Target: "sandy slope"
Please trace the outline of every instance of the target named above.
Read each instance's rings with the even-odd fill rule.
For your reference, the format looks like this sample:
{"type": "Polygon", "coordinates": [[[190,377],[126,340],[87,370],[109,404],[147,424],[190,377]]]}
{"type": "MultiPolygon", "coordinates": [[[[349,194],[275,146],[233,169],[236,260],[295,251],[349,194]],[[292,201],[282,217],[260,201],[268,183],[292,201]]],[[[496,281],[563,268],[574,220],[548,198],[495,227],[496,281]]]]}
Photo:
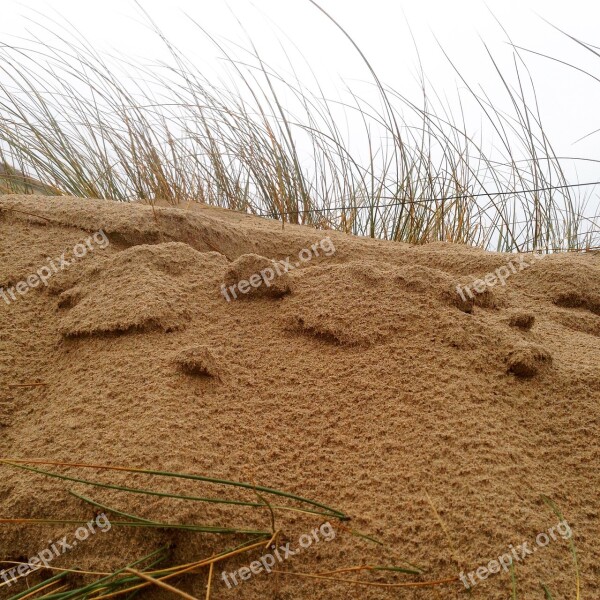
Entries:
{"type": "MultiPolygon", "coordinates": [[[[0,196],[0,287],[11,288],[44,265],[102,229],[107,239],[62,271],[8,304],[0,299],[0,453],[4,456],[104,463],[193,472],[279,488],[321,501],[351,514],[351,526],[382,540],[382,547],[339,530],[334,540],[313,545],[280,568],[311,574],[359,564],[417,565],[427,571],[422,577],[364,572],[361,579],[387,583],[451,578],[473,570],[526,541],[534,547],[536,536],[559,522],[539,496],[545,493],[561,507],[574,535],[581,573],[581,598],[600,598],[599,453],[600,409],[600,254],[528,257],[507,280],[464,302],[454,289],[501,267],[514,257],[442,243],[413,247],[281,224],[215,208],[197,207],[195,211],[63,198],[0,196]],[[252,273],[252,266],[269,264],[256,257],[233,261],[246,254],[297,262],[299,253],[329,235],[335,253],[320,253],[279,279],[276,294],[252,293],[227,303],[220,284],[252,273]],[[11,388],[7,385],[39,381],[46,387],[11,388]]],[[[72,488],[127,512],[175,522],[233,522],[264,528],[270,523],[267,511],[223,511],[217,507],[88,488],[1,466],[0,517],[91,518],[94,509],[67,493],[72,488]]],[[[182,533],[129,531],[115,528],[98,534],[52,564],[99,569],[117,568],[166,542],[175,542],[174,561],[193,561],[223,546],[219,538],[182,533]]],[[[429,589],[362,588],[288,575],[259,575],[230,591],[220,579],[213,584],[212,598],[468,598],[460,581],[429,589]]],[[[568,543],[560,537],[516,564],[519,598],[545,598],[539,581],[547,583],[555,598],[576,598],[575,575],[568,543]]],[[[52,539],[71,533],[74,527],[1,526],[0,558],[14,560],[37,553],[52,539]]],[[[470,598],[509,598],[510,576],[502,571],[477,584],[470,598]]],[[[278,524],[291,542],[320,523],[310,517],[278,514],[278,524]]],[[[205,573],[176,582],[183,590],[204,597],[205,573]]],[[[142,477],[118,474],[111,481],[150,485],[142,477]]],[[[200,488],[166,481],[163,488],[198,493],[200,488]]],[[[247,557],[226,563],[230,572],[250,562],[247,557]]],[[[107,480],[106,473],[88,472],[88,477],[107,480]]],[[[143,592],[142,597],[161,597],[162,592],[143,592]]]]}

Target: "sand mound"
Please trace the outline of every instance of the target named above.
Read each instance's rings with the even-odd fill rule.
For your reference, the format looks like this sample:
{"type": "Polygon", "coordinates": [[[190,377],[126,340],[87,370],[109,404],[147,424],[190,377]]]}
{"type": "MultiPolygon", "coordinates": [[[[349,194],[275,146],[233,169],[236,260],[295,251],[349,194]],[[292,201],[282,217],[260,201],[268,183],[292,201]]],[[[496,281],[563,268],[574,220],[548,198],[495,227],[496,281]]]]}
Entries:
{"type": "Polygon", "coordinates": [[[510,326],[522,329],[528,331],[533,327],[535,320],[535,316],[530,313],[525,311],[515,310],[510,314],[508,318],[508,322],[510,326]]]}
{"type": "Polygon", "coordinates": [[[174,363],[185,373],[202,377],[219,378],[219,368],[217,359],[208,347],[200,345],[196,345],[184,349],[177,353],[174,359],[174,363]]]}
{"type": "Polygon", "coordinates": [[[394,268],[393,264],[383,262],[371,263],[362,261],[330,266],[317,267],[295,277],[294,292],[286,302],[288,309],[290,330],[334,344],[367,346],[384,342],[392,336],[407,338],[420,311],[430,311],[436,315],[438,320],[437,326],[450,327],[458,311],[470,313],[474,303],[468,299],[464,302],[455,290],[456,284],[448,273],[422,266],[408,265],[394,268]]]}
{"type": "Polygon", "coordinates": [[[507,358],[508,367],[508,371],[519,377],[529,378],[537,374],[541,368],[552,364],[552,358],[551,354],[539,346],[528,344],[522,344],[510,352],[507,358]]]}
{"type": "Polygon", "coordinates": [[[586,291],[570,291],[568,292],[559,292],[554,298],[554,303],[558,306],[565,308],[581,308],[586,309],[596,314],[600,315],[600,295],[592,294],[586,291]]]}
{"type": "Polygon", "coordinates": [[[244,254],[232,262],[224,277],[222,291],[228,300],[260,297],[279,298],[290,292],[288,275],[282,265],[268,258],[254,254],[244,254]]]}
{"type": "Polygon", "coordinates": [[[222,256],[217,253],[200,254],[185,243],[172,242],[154,246],[144,245],[133,247],[108,258],[100,265],[87,268],[77,278],[76,284],[63,290],[56,284],[53,291],[60,291],[58,305],[66,311],[59,330],[67,337],[158,329],[168,332],[183,328],[190,319],[193,284],[195,272],[203,270],[208,266],[223,266],[222,256]]]}
{"type": "MultiPolygon", "coordinates": [[[[285,490],[343,510],[352,518],[349,522],[332,521],[336,539],[312,545],[279,566],[286,574],[257,575],[230,589],[215,571],[211,598],[271,598],[460,599],[467,593],[458,576],[491,566],[470,592],[473,599],[504,600],[512,593],[508,571],[492,572],[493,560],[526,542],[537,551],[515,562],[519,598],[543,598],[542,581],[556,598],[576,598],[575,575],[568,539],[559,536],[540,546],[535,539],[559,522],[541,495],[556,501],[571,528],[579,562],[581,599],[598,596],[600,385],[600,255],[511,256],[445,243],[414,247],[288,225],[197,204],[192,210],[61,198],[0,196],[0,390],[1,455],[187,472],[285,490]],[[303,577],[359,565],[393,566],[423,571],[421,575],[384,571],[350,571],[338,577],[380,583],[446,581],[438,586],[417,588],[358,587],[344,582],[303,577]],[[48,274],[39,270],[64,255],[69,264],[48,274]],[[274,267],[274,261],[288,265],[279,275],[251,278],[274,267]],[[223,286],[236,286],[237,297],[223,295],[223,286]],[[350,534],[350,529],[376,538],[381,544],[350,534]]],[[[89,487],[1,465],[0,496],[3,518],[94,519],[96,510],[69,490],[122,512],[169,523],[231,523],[262,530],[274,524],[291,546],[321,523],[310,515],[256,507],[251,510],[89,487]]],[[[245,540],[161,529],[149,532],[115,527],[55,559],[53,566],[106,570],[119,568],[166,544],[178,564],[200,559],[245,540]]],[[[0,559],[20,561],[73,531],[72,525],[27,525],[1,524],[0,559]]],[[[142,489],[152,484],[143,474],[92,472],[89,478],[142,489]]],[[[215,492],[198,483],[164,480],[162,491],[206,497],[215,492]]],[[[207,570],[176,580],[176,586],[197,597],[206,597],[207,570]]],[[[222,567],[231,572],[261,557],[260,551],[228,560],[222,567]]],[[[252,488],[231,498],[258,503],[252,488]]],[[[139,597],[171,598],[167,591],[155,589],[139,597]]],[[[24,586],[41,580],[33,573],[24,586]]]]}

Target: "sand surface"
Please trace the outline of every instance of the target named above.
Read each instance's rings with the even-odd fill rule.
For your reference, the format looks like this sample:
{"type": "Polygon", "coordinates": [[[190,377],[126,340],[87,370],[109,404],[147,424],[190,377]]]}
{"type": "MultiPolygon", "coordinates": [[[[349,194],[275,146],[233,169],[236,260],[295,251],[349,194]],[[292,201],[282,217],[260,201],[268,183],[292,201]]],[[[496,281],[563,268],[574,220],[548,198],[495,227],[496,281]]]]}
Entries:
{"type": "MultiPolygon", "coordinates": [[[[463,301],[456,289],[505,266],[516,257],[441,242],[417,247],[292,226],[215,208],[195,206],[194,210],[63,198],[0,195],[0,288],[12,288],[64,252],[73,264],[8,303],[0,299],[0,456],[107,464],[202,474],[285,490],[340,509],[353,518],[345,524],[334,522],[335,540],[318,542],[279,566],[289,574],[257,575],[230,590],[215,572],[211,598],[509,599],[511,575],[503,571],[477,583],[469,596],[459,580],[435,587],[411,588],[366,587],[299,576],[359,565],[419,566],[423,575],[365,571],[343,577],[390,584],[457,578],[527,542],[531,545],[560,520],[541,499],[544,494],[557,503],[570,527],[577,552],[581,599],[600,599],[600,253],[527,257],[527,267],[513,269],[506,281],[463,301]],[[300,265],[266,286],[227,302],[220,287],[287,257],[300,265]],[[348,526],[379,539],[382,545],[348,534],[348,526]],[[76,244],[92,239],[82,258],[71,257],[76,244]],[[310,261],[298,261],[300,251],[309,249],[310,261]],[[38,387],[8,387],[33,382],[46,384],[38,387]]],[[[267,509],[234,509],[84,486],[0,465],[0,518],[93,519],[94,508],[68,493],[71,489],[126,512],[173,523],[224,523],[270,528],[267,509]]],[[[52,566],[112,570],[172,542],[173,564],[196,560],[224,547],[221,537],[187,532],[133,530],[112,527],[56,559],[52,566]]],[[[514,564],[519,599],[543,599],[542,581],[557,599],[576,599],[576,576],[568,540],[559,537],[514,564]]],[[[50,541],[73,533],[74,525],[5,525],[0,525],[0,560],[21,560],[44,549],[50,541]]],[[[309,515],[277,512],[277,526],[292,544],[323,521],[309,515]]],[[[150,485],[142,475],[77,471],[79,476],[141,487],[150,485]]],[[[204,599],[207,572],[176,580],[180,589],[204,599]]],[[[212,491],[198,482],[165,481],[162,489],[201,495],[212,491]]],[[[258,552],[228,561],[223,567],[232,572],[262,554],[258,552]]],[[[175,598],[171,593],[148,588],[138,598],[175,598]]],[[[12,594],[40,580],[36,572],[19,588],[12,594]]],[[[236,492],[238,498],[256,498],[252,492],[236,492]]]]}

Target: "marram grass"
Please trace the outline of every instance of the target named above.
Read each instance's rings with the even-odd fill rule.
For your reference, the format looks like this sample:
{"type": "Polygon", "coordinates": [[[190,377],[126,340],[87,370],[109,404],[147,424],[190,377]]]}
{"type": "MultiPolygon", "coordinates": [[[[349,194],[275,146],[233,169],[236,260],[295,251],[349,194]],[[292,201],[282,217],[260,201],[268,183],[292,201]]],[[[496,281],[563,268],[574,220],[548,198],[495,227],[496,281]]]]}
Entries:
{"type": "Polygon", "coordinates": [[[298,77],[293,58],[289,58],[288,73],[272,68],[251,42],[249,50],[217,41],[197,23],[198,32],[216,45],[229,84],[210,80],[169,41],[146,13],[148,22],[171,55],[167,63],[147,65],[101,55],[70,30],[44,28],[44,36],[0,46],[0,191],[132,200],[165,201],[172,204],[197,201],[294,223],[417,244],[440,240],[464,243],[502,251],[585,250],[600,246],[599,210],[588,204],[595,188],[567,178],[564,160],[556,154],[545,130],[533,84],[519,48],[512,46],[515,70],[511,75],[501,72],[494,57],[488,53],[505,95],[496,104],[464,78],[448,56],[448,69],[455,70],[462,89],[452,103],[440,98],[421,69],[417,74],[420,97],[410,98],[383,83],[367,57],[343,26],[313,2],[317,16],[328,20],[368,72],[372,86],[367,96],[363,84],[349,85],[339,100],[330,100],[317,79],[309,85],[298,77]],[[480,122],[468,124],[463,110],[467,103],[480,113],[480,122]]]}
{"type": "MultiPolygon", "coordinates": [[[[172,494],[142,490],[109,484],[101,484],[87,480],[67,476],[30,467],[26,464],[39,464],[78,468],[125,472],[148,475],[154,477],[162,477],[198,481],[206,483],[240,488],[284,498],[298,502],[304,511],[307,507],[314,512],[315,507],[322,510],[316,514],[348,521],[348,516],[344,513],[319,502],[307,499],[295,494],[249,483],[219,479],[201,475],[116,466],[41,460],[37,459],[20,459],[0,458],[0,463],[17,468],[32,471],[48,476],[95,486],[108,487],[119,490],[138,493],[144,493],[151,492],[157,495],[201,502],[212,502],[226,504],[235,504],[249,506],[265,506],[264,503],[242,502],[224,498],[209,498],[172,494]]],[[[276,507],[291,511],[294,507],[276,507]]]]}
{"type": "MultiPolygon", "coordinates": [[[[170,547],[167,545],[112,573],[101,573],[84,571],[76,567],[61,569],[50,566],[46,570],[59,572],[10,597],[10,600],[26,600],[33,598],[40,600],[107,600],[111,598],[129,597],[150,586],[159,587],[183,598],[194,598],[169,582],[176,578],[179,582],[183,575],[203,573],[208,569],[206,598],[210,597],[214,565],[242,553],[266,549],[281,533],[275,526],[275,512],[292,508],[288,505],[272,505],[266,496],[277,497],[293,503],[301,510],[312,517],[336,519],[341,532],[345,531],[355,537],[380,544],[379,540],[347,528],[342,522],[349,519],[347,514],[322,503],[272,488],[189,473],[181,473],[151,469],[32,459],[15,459],[3,458],[0,463],[6,466],[92,487],[104,487],[128,494],[148,493],[167,499],[184,499],[189,501],[232,504],[231,498],[210,497],[163,493],[152,489],[145,490],[69,476],[28,466],[33,463],[73,469],[85,469],[110,472],[118,471],[148,476],[155,483],[164,478],[173,478],[210,485],[239,488],[256,492],[260,502],[235,501],[233,505],[238,509],[255,508],[268,508],[271,515],[270,529],[258,530],[251,528],[172,523],[168,523],[126,512],[70,490],[70,494],[87,504],[110,513],[112,526],[180,531],[190,535],[241,535],[249,538],[235,547],[189,563],[166,566],[170,559],[170,547]],[[89,582],[91,576],[97,577],[89,582]]],[[[374,587],[384,589],[425,588],[459,584],[458,576],[424,580],[425,571],[405,561],[410,568],[396,565],[357,565],[316,573],[305,573],[297,571],[273,571],[287,576],[302,577],[315,581],[336,582],[361,587],[374,587]],[[416,577],[418,580],[384,582],[352,577],[369,572],[387,573],[391,575],[416,577]]],[[[85,521],[71,518],[59,519],[21,517],[0,519],[0,523],[19,525],[83,525],[85,521]]],[[[576,598],[580,598],[580,581],[576,549],[571,537],[569,541],[576,575],[576,598]]],[[[510,582],[511,597],[515,600],[519,597],[515,569],[511,564],[510,582]]],[[[543,500],[559,518],[565,519],[554,501],[542,495],[543,500]]],[[[545,598],[552,598],[549,588],[540,582],[545,598]]]]}
{"type": "MultiPolygon", "coordinates": [[[[59,572],[9,599],[24,600],[34,597],[38,600],[106,600],[136,593],[149,586],[157,586],[185,598],[191,597],[167,581],[192,573],[199,573],[208,568],[207,598],[209,597],[214,565],[239,554],[267,548],[280,534],[275,524],[275,516],[280,511],[290,510],[299,511],[314,519],[336,519],[341,532],[346,532],[356,539],[382,544],[379,540],[348,528],[342,523],[350,518],[342,511],[300,496],[268,487],[193,474],[147,469],[32,459],[5,459],[0,459],[0,464],[46,477],[50,477],[91,487],[107,488],[127,494],[149,494],[166,499],[176,499],[205,503],[220,503],[240,509],[268,508],[271,515],[270,529],[260,530],[241,527],[211,526],[188,523],[167,523],[127,512],[97,501],[85,495],[69,490],[70,494],[85,503],[111,514],[111,526],[179,531],[191,535],[203,534],[244,536],[248,539],[234,548],[221,551],[210,557],[182,565],[164,566],[170,560],[168,545],[112,573],[83,572],[80,568],[61,569],[50,566],[46,569],[59,572]],[[110,472],[118,471],[133,474],[142,474],[158,484],[162,478],[173,478],[221,488],[236,488],[255,492],[260,502],[234,501],[230,498],[197,496],[167,493],[152,489],[141,489],[95,481],[31,467],[30,464],[110,472]],[[292,504],[272,504],[266,497],[278,498],[292,504]],[[81,584],[81,577],[99,576],[93,581],[81,584]]],[[[305,575],[316,579],[346,582],[356,586],[395,587],[425,587],[453,583],[456,579],[408,582],[404,584],[371,582],[357,579],[341,579],[336,575],[379,571],[397,575],[422,577],[423,569],[389,565],[362,565],[337,569],[326,573],[305,575]]],[[[55,525],[83,525],[87,521],[71,518],[38,518],[17,517],[0,519],[1,524],[26,526],[55,525]]],[[[303,575],[295,572],[282,572],[287,575],[303,575]]]]}

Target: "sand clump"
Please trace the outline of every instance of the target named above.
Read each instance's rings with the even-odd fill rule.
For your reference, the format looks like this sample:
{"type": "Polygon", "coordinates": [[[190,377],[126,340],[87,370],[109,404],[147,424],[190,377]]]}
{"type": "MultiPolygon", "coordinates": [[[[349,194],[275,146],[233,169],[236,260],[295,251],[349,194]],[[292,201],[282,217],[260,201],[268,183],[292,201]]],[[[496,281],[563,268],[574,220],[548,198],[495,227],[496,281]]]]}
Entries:
{"type": "Polygon", "coordinates": [[[173,360],[176,366],[186,374],[204,377],[220,379],[218,360],[208,346],[197,345],[185,348],[176,354],[173,360]]]}
{"type": "Polygon", "coordinates": [[[539,346],[528,344],[523,344],[510,352],[507,358],[508,372],[522,378],[530,378],[538,374],[541,369],[552,365],[552,355],[547,351],[539,346]]]}
{"type": "MultiPolygon", "coordinates": [[[[102,227],[111,242],[8,305],[0,299],[0,455],[178,471],[278,488],[339,508],[352,517],[348,523],[331,522],[337,534],[332,542],[313,545],[282,565],[288,574],[258,575],[229,590],[216,571],[211,598],[361,599],[461,599],[467,594],[458,574],[473,570],[557,524],[558,519],[541,497],[553,498],[570,525],[577,550],[582,598],[597,597],[600,559],[600,459],[596,440],[600,438],[600,254],[549,255],[475,297],[461,296],[457,289],[502,267],[510,256],[442,242],[416,247],[279,223],[202,205],[180,208],[64,198],[0,196],[0,286],[12,285],[102,227]],[[234,285],[329,236],[335,245],[334,255],[321,255],[227,302],[221,286],[234,285]],[[365,587],[301,577],[359,565],[420,567],[422,576],[389,571],[351,572],[341,577],[381,583],[453,580],[436,587],[408,588],[365,587]],[[365,533],[381,543],[354,536],[348,530],[365,533]],[[44,383],[38,387],[8,387],[33,382],[44,383]]],[[[75,491],[122,512],[172,523],[236,524],[262,529],[272,527],[269,508],[242,509],[82,486],[1,465],[0,498],[3,518],[93,519],[96,509],[68,492],[75,491]]],[[[57,559],[53,566],[105,571],[117,569],[166,544],[178,564],[194,561],[244,541],[172,530],[132,530],[114,527],[57,559]]],[[[542,598],[541,580],[556,598],[575,598],[574,564],[567,539],[557,538],[515,566],[519,598],[542,598]]],[[[52,540],[72,533],[72,526],[2,524],[0,559],[12,560],[35,555],[52,540]]],[[[290,544],[321,524],[311,515],[274,510],[275,525],[290,544]]],[[[510,574],[502,571],[478,583],[470,595],[475,600],[505,600],[511,592],[510,574]]],[[[142,488],[152,484],[140,474],[89,472],[88,478],[142,488]]],[[[177,482],[164,479],[162,491],[208,497],[216,492],[193,481],[177,482]]],[[[206,595],[207,571],[180,578],[175,585],[198,598],[206,595]]],[[[230,572],[261,556],[258,552],[226,561],[230,572]]],[[[143,598],[169,599],[167,591],[145,591],[143,598]]],[[[252,489],[231,497],[258,502],[252,489]]]]}
{"type": "Polygon", "coordinates": [[[508,322],[510,326],[521,329],[525,331],[529,331],[533,327],[535,320],[535,316],[529,312],[516,310],[511,313],[509,317],[508,322]]]}
{"type": "Polygon", "coordinates": [[[568,291],[570,292],[562,292],[556,295],[553,302],[558,306],[565,308],[582,308],[600,316],[600,295],[594,295],[586,293],[568,291]]]}
{"type": "MultiPolygon", "coordinates": [[[[184,328],[190,317],[190,309],[187,299],[195,271],[203,267],[207,257],[178,241],[163,244],[135,246],[106,259],[101,264],[86,268],[80,275],[70,275],[69,279],[77,278],[77,283],[68,288],[69,280],[63,282],[64,290],[60,282],[54,281],[51,291],[58,294],[58,307],[64,310],[60,330],[67,337],[122,333],[129,331],[157,329],[166,332],[184,328]]],[[[208,260],[219,260],[220,254],[208,254],[208,260]]]]}
{"type": "Polygon", "coordinates": [[[261,297],[280,298],[290,292],[289,277],[284,265],[278,262],[256,254],[243,254],[232,262],[224,276],[222,291],[228,300],[261,297]]]}

